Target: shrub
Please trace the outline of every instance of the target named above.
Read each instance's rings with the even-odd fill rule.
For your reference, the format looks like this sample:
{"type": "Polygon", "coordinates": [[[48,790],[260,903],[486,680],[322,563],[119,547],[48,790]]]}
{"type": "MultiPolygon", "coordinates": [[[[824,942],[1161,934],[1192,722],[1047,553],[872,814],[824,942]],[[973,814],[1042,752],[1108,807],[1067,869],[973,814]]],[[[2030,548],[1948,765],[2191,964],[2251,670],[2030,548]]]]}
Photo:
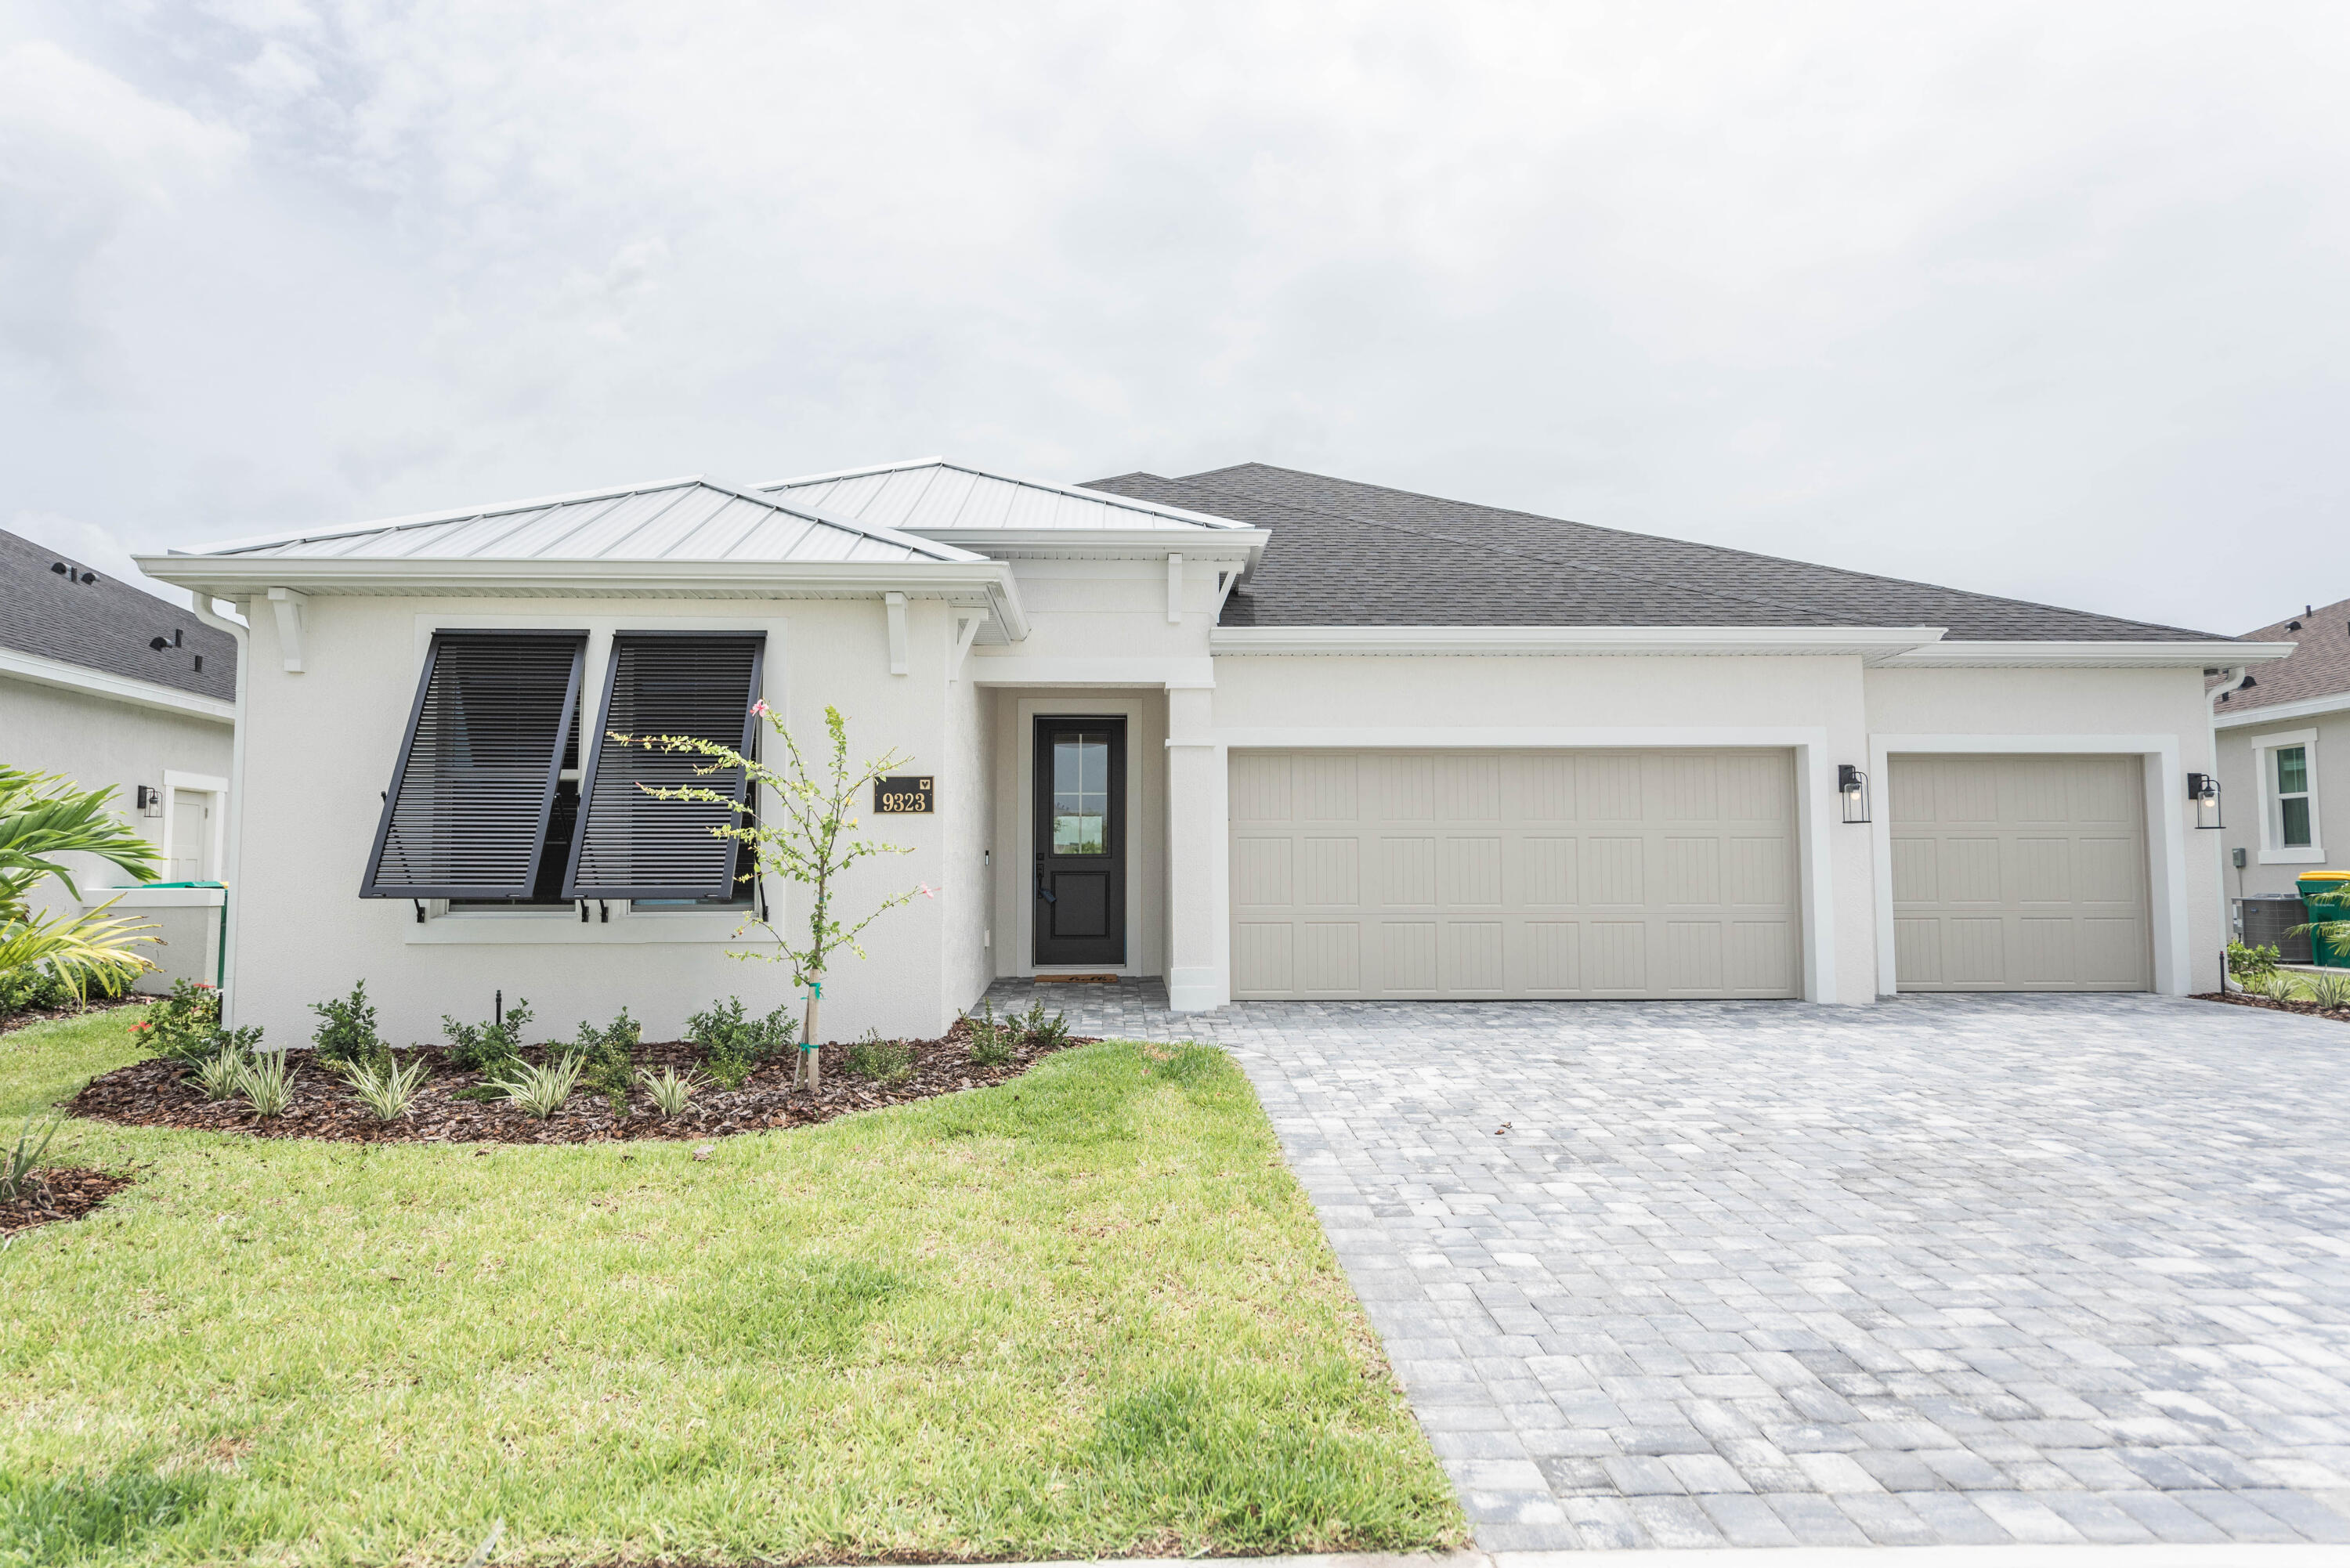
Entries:
{"type": "Polygon", "coordinates": [[[506,1075],[496,1082],[509,1102],[521,1106],[541,1119],[546,1119],[564,1105],[577,1085],[580,1075],[580,1063],[577,1057],[567,1055],[541,1066],[515,1062],[506,1075]]]}
{"type": "Polygon", "coordinates": [[[123,994],[127,987],[126,978],[109,971],[92,974],[86,990],[78,988],[73,979],[45,964],[35,964],[0,973],[0,1015],[34,1009],[57,1010],[76,1006],[88,998],[112,998],[123,994]]]}
{"type": "Polygon", "coordinates": [[[196,1083],[208,1100],[220,1101],[236,1096],[240,1092],[240,1076],[249,1054],[233,1042],[225,1044],[213,1055],[195,1062],[188,1076],[196,1083]]]}
{"type": "Polygon", "coordinates": [[[740,998],[733,997],[689,1018],[685,1038],[702,1052],[704,1068],[717,1084],[729,1090],[739,1088],[757,1065],[792,1047],[798,1023],[780,1006],[762,1020],[746,1018],[740,998]]]}
{"type": "Polygon", "coordinates": [[[641,1040],[641,1026],[624,1007],[609,1026],[600,1030],[588,1021],[581,1021],[578,1035],[567,1053],[578,1062],[580,1081],[584,1086],[605,1096],[616,1119],[626,1116],[629,1094],[634,1082],[633,1054],[641,1040]]]}
{"type": "Polygon", "coordinates": [[[494,1019],[484,1024],[462,1023],[445,1014],[442,1021],[449,1058],[458,1067],[494,1075],[518,1063],[523,1043],[523,1028],[533,1016],[525,999],[519,999],[515,1006],[507,1010],[503,1019],[494,1019]]]}
{"type": "Polygon", "coordinates": [[[44,1164],[48,1145],[65,1118],[62,1111],[55,1114],[45,1127],[36,1127],[38,1112],[28,1114],[13,1147],[0,1155],[0,1200],[14,1200],[21,1198],[28,1187],[36,1180],[44,1164]],[[37,1143],[33,1141],[35,1131],[41,1133],[37,1143]]]}
{"type": "Polygon", "coordinates": [[[342,1071],[357,1095],[380,1122],[390,1123],[405,1114],[425,1075],[428,1064],[421,1055],[412,1055],[405,1064],[394,1061],[387,1048],[380,1062],[342,1064],[342,1071]]]}
{"type": "Polygon", "coordinates": [[[2291,973],[2279,970],[2248,980],[2244,988],[2251,993],[2275,1002],[2289,1002],[2302,999],[2303,988],[2297,978],[2291,973]]]}
{"type": "Polygon", "coordinates": [[[221,1047],[221,994],[214,987],[182,978],[175,982],[171,992],[150,1006],[145,1022],[130,1026],[144,1044],[163,1055],[193,1064],[219,1054],[221,1047]]]}
{"type": "Polygon", "coordinates": [[[2280,959],[2280,950],[2272,946],[2247,946],[2241,941],[2230,940],[2226,950],[2226,962],[2229,974],[2237,981],[2241,988],[2250,990],[2251,981],[2264,978],[2276,972],[2280,959]]]}
{"type": "Polygon", "coordinates": [[[247,1055],[237,1065],[235,1078],[237,1090],[261,1119],[272,1119],[290,1107],[296,1074],[288,1064],[283,1050],[247,1055]]]}
{"type": "Polygon", "coordinates": [[[912,1076],[916,1053],[911,1045],[902,1042],[882,1040],[877,1031],[868,1031],[866,1036],[851,1045],[846,1054],[845,1064],[847,1070],[881,1084],[898,1084],[912,1076]]]}
{"type": "Polygon", "coordinates": [[[312,1038],[318,1056],[323,1062],[389,1069],[390,1061],[390,1046],[377,1034],[375,1008],[366,1000],[364,981],[357,982],[348,997],[311,1004],[311,1010],[323,1020],[312,1038]]]}
{"type": "Polygon", "coordinates": [[[665,1116],[674,1116],[681,1113],[701,1084],[699,1076],[691,1070],[681,1077],[672,1067],[665,1067],[658,1076],[649,1069],[640,1070],[638,1075],[661,1115],[665,1116]]]}
{"type": "Polygon", "coordinates": [[[2330,971],[2324,971],[2303,978],[2306,996],[2322,1010],[2330,1012],[2350,1007],[2350,973],[2330,971]]]}
{"type": "Polygon", "coordinates": [[[1040,1049],[1054,1050],[1066,1046],[1069,1038],[1069,1032],[1064,1014],[1055,1012],[1047,1017],[1043,1002],[1037,999],[1018,1022],[1028,1044],[1040,1049]]]}
{"type": "Polygon", "coordinates": [[[1015,1053],[1018,1028],[1016,1020],[996,1021],[990,1003],[983,1002],[979,1014],[964,1014],[970,1035],[969,1054],[973,1063],[981,1066],[994,1067],[1010,1064],[1015,1053]]]}

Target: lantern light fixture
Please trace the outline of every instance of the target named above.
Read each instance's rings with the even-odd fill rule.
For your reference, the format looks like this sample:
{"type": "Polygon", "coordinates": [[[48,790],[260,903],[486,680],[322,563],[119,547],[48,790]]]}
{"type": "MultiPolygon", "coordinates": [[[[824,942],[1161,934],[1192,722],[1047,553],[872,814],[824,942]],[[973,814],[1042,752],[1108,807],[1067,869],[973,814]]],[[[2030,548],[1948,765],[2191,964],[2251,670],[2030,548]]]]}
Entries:
{"type": "Polygon", "coordinates": [[[2196,828],[2199,830],[2216,830],[2223,827],[2220,784],[2215,775],[2190,772],[2187,776],[2189,799],[2193,805],[2196,828]]]}
{"type": "Polygon", "coordinates": [[[1839,764],[1837,787],[1842,805],[1842,821],[1848,825],[1866,824],[1870,821],[1868,794],[1868,779],[1866,773],[1854,764],[1839,764]]]}

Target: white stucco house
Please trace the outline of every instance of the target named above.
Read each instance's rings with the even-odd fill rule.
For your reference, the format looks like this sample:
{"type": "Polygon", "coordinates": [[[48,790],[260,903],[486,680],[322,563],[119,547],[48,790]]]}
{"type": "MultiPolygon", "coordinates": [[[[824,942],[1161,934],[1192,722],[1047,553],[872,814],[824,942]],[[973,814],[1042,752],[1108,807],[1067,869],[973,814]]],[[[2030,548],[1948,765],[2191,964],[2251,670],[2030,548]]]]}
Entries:
{"type": "MultiPolygon", "coordinates": [[[[2215,680],[2216,769],[2227,805],[2223,842],[2230,852],[2229,891],[2233,899],[2293,895],[2298,876],[2312,870],[2350,867],[2350,854],[2334,856],[2350,832],[2350,600],[2310,607],[2246,635],[2246,640],[2283,644],[2293,650],[2287,658],[2227,680],[2215,680]]],[[[2307,937],[2282,940],[2272,929],[2253,933],[2305,957],[2307,937]]]]}
{"type": "Polygon", "coordinates": [[[232,1011],[284,1040],[307,1034],[307,1003],[367,979],[395,1036],[432,1039],[442,1012],[481,1017],[499,989],[560,1030],[626,1005],[660,1034],[717,995],[772,1005],[791,994],[782,971],[729,958],[745,895],[792,907],[787,888],[737,888],[725,846],[646,809],[644,753],[598,742],[611,727],[740,736],[762,696],[808,745],[834,704],[861,753],[902,752],[918,812],[877,820],[910,855],[860,870],[867,889],[934,888],[873,929],[868,958],[827,978],[827,1033],[936,1034],[996,976],[1065,971],[1162,977],[1176,1008],[1209,1009],[1236,998],[1754,997],[1866,1003],[1899,990],[2210,989],[2223,940],[2216,836],[2197,830],[2188,776],[2212,768],[2206,671],[2250,668],[2282,649],[1457,503],[1254,464],[1175,479],[1139,474],[1064,487],[926,460],[743,487],[696,478],[223,544],[140,561],[156,576],[244,607],[251,627],[233,843],[232,1011]]]}
{"type": "MultiPolygon", "coordinates": [[[[231,636],[201,621],[186,606],[171,605],[88,565],[13,534],[0,532],[0,764],[66,776],[85,788],[112,786],[123,815],[156,842],[160,863],[156,883],[217,882],[224,861],[237,649],[231,636]]],[[[137,991],[163,991],[179,978],[213,981],[222,972],[223,890],[217,888],[117,887],[129,880],[118,868],[89,856],[66,857],[85,906],[116,899],[116,913],[148,924],[161,944],[143,950],[159,968],[136,982],[137,991]]],[[[59,884],[49,880],[33,894],[43,912],[67,912],[77,907],[59,884]]]]}

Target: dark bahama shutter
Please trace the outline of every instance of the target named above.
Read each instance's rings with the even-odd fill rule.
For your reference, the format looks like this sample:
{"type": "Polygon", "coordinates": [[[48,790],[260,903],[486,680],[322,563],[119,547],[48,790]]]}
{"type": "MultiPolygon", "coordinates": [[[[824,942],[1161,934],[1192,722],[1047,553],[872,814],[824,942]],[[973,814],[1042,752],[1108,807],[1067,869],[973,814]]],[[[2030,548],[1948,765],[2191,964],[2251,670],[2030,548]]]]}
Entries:
{"type": "Polygon", "coordinates": [[[531,896],[577,702],[586,633],[448,633],[434,636],[361,889],[361,897],[520,898],[531,896]]]}
{"type": "Polygon", "coordinates": [[[694,753],[667,753],[612,742],[613,731],[634,736],[684,735],[712,741],[750,756],[756,722],[750,710],[759,692],[764,639],[752,635],[622,633],[615,636],[601,722],[597,726],[581,794],[581,815],[565,898],[724,898],[741,894],[735,884],[736,842],[711,831],[742,822],[741,814],[722,805],[654,799],[640,787],[706,786],[740,803],[747,784],[741,768],[700,776],[695,770],[709,760],[694,753]]]}

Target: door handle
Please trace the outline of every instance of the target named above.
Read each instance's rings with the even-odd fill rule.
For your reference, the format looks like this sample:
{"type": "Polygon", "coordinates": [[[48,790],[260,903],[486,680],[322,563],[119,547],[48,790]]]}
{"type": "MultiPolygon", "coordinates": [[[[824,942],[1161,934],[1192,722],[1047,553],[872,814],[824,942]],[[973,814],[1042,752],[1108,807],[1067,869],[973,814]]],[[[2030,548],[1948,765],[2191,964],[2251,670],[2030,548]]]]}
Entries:
{"type": "Polygon", "coordinates": [[[1049,904],[1057,903],[1056,894],[1045,887],[1044,868],[1040,866],[1035,869],[1035,890],[1037,896],[1049,904]]]}

